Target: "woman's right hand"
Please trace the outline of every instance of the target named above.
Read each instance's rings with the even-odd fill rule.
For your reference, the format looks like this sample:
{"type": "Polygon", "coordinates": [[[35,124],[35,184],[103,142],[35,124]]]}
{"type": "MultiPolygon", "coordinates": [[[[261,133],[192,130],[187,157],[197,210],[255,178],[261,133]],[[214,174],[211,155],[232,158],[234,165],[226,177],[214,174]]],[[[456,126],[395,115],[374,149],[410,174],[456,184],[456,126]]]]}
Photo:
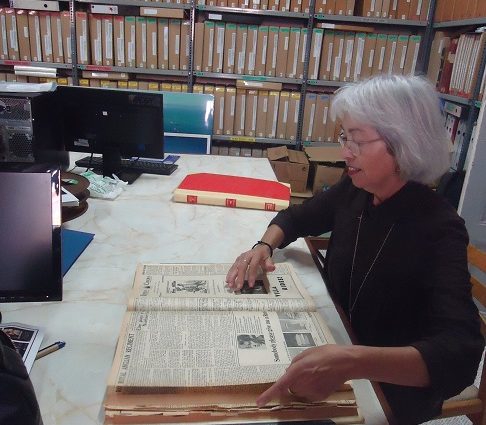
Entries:
{"type": "Polygon", "coordinates": [[[229,270],[226,277],[226,282],[231,289],[236,290],[241,290],[245,280],[245,276],[250,287],[254,286],[259,267],[265,272],[270,272],[275,270],[275,266],[270,254],[270,248],[263,244],[257,244],[254,248],[239,255],[234,263],[229,270]]]}

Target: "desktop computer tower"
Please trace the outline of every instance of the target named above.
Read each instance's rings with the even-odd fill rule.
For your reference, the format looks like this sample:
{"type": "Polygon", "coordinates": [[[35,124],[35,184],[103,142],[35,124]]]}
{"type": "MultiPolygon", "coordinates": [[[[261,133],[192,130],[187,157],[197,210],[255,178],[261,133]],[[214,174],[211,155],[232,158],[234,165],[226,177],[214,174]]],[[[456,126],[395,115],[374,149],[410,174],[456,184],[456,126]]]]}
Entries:
{"type": "Polygon", "coordinates": [[[21,93],[0,92],[0,162],[45,162],[67,167],[69,163],[68,153],[64,151],[60,139],[55,130],[56,112],[55,92],[21,93]]]}

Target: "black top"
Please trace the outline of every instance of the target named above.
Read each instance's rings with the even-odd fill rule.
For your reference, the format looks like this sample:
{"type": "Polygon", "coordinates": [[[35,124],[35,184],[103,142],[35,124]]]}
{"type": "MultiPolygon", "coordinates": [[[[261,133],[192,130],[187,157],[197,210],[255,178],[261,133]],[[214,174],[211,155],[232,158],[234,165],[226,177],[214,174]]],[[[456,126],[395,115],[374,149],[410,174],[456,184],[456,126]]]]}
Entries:
{"type": "Polygon", "coordinates": [[[427,388],[408,387],[389,384],[380,384],[396,418],[402,423],[419,423],[439,414],[443,400],[455,395],[474,381],[484,344],[481,334],[477,308],[472,300],[467,263],[467,251],[468,237],[464,222],[444,199],[422,184],[409,182],[398,192],[378,206],[373,206],[371,194],[354,186],[348,176],[336,185],[299,205],[292,206],[278,214],[270,224],[276,224],[284,231],[285,239],[280,247],[284,247],[299,237],[309,235],[316,236],[332,230],[325,264],[326,282],[331,294],[349,317],[349,306],[354,304],[352,311],[352,328],[360,344],[371,346],[414,346],[422,355],[430,374],[431,386],[427,388]],[[356,241],[357,248],[352,283],[350,277],[356,241]],[[362,214],[361,225],[357,242],[358,225],[362,214]]]}

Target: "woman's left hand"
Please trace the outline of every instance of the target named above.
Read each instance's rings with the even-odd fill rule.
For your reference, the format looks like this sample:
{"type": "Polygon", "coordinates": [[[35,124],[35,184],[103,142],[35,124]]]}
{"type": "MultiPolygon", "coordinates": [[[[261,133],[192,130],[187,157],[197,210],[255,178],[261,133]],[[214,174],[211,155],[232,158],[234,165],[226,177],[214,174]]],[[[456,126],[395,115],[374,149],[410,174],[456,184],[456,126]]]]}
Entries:
{"type": "Polygon", "coordinates": [[[328,344],[323,346],[315,347],[306,350],[295,357],[284,375],[280,378],[267,390],[258,397],[256,401],[258,406],[262,407],[272,400],[288,401],[292,397],[308,401],[322,401],[339,388],[343,383],[349,379],[353,364],[353,355],[348,346],[332,345],[328,344]]]}

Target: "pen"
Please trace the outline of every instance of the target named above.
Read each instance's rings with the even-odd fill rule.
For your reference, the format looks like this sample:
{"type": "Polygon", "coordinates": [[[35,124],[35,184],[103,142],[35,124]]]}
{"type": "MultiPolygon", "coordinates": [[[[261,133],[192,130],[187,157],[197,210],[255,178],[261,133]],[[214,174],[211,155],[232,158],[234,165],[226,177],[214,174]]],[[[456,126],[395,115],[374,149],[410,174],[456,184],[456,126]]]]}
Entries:
{"type": "Polygon", "coordinates": [[[64,347],[66,342],[62,341],[58,341],[38,351],[37,355],[36,356],[36,360],[41,358],[64,347]]]}

